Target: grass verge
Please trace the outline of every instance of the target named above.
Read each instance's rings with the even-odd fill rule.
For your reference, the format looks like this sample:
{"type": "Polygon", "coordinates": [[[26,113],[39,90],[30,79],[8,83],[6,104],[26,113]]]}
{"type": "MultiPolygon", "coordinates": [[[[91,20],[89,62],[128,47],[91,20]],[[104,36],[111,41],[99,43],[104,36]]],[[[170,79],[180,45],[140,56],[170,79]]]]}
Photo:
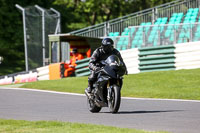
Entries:
{"type": "Polygon", "coordinates": [[[166,132],[152,132],[140,130],[130,129],[125,128],[121,128],[106,126],[98,125],[86,124],[72,123],[66,122],[48,121],[34,121],[34,122],[19,120],[6,120],[0,119],[0,132],[5,133],[47,133],[114,133],[112,132],[119,133],[168,133],[166,132]]]}
{"type": "MultiPolygon", "coordinates": [[[[129,97],[133,97],[156,98],[160,98],[179,99],[183,99],[200,100],[200,69],[195,69],[191,70],[182,70],[166,71],[148,72],[136,74],[132,74],[124,76],[124,82],[122,90],[122,96],[129,97]]],[[[87,77],[71,77],[73,78],[68,78],[57,80],[39,81],[37,82],[27,83],[21,86],[23,88],[32,88],[45,90],[49,90],[65,92],[84,93],[84,90],[87,86],[87,77]]]]}

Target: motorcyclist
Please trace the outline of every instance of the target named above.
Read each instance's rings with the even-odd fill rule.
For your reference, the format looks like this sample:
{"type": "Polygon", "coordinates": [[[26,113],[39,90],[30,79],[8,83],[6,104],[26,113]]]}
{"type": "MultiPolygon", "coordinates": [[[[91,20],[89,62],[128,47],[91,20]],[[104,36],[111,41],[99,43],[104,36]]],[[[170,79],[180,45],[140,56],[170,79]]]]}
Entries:
{"type": "MultiPolygon", "coordinates": [[[[119,51],[113,47],[114,43],[112,39],[108,38],[105,38],[102,40],[101,47],[97,48],[93,53],[90,59],[89,64],[89,68],[91,72],[90,76],[88,78],[88,89],[87,87],[85,91],[88,93],[92,93],[91,92],[93,88],[93,84],[97,79],[98,71],[101,70],[101,66],[102,67],[100,62],[103,60],[106,60],[110,55],[114,55],[118,56],[118,57],[125,67],[126,68],[126,66],[123,60],[119,51]]],[[[126,69],[126,74],[128,73],[126,69]]]]}

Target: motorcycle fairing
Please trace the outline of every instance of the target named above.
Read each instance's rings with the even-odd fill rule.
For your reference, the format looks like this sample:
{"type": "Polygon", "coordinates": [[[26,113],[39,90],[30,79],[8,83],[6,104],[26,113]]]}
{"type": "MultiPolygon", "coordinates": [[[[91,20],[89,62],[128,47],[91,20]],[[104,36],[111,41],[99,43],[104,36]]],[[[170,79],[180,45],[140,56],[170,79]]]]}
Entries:
{"type": "Polygon", "coordinates": [[[106,65],[103,70],[103,72],[111,77],[116,79],[117,77],[117,73],[115,71],[115,69],[114,69],[108,65],[106,65]]]}

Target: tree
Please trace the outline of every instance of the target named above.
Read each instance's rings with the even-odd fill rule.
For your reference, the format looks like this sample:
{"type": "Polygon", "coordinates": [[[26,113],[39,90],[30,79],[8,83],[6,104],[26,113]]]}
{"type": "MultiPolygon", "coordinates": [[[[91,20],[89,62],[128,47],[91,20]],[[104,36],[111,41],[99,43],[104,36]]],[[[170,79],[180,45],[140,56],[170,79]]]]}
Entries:
{"type": "Polygon", "coordinates": [[[21,13],[15,6],[15,4],[19,4],[23,7],[31,6],[36,4],[40,6],[48,9],[52,7],[59,11],[61,15],[62,32],[64,33],[83,28],[89,26],[104,22],[116,18],[135,12],[168,2],[172,1],[174,0],[22,0],[0,0],[0,55],[5,59],[0,66],[0,76],[2,74],[3,68],[7,69],[8,67],[12,67],[8,69],[13,71],[8,71],[3,73],[4,74],[25,70],[24,52],[23,31],[22,17],[21,13]]]}
{"type": "Polygon", "coordinates": [[[72,13],[73,18],[69,18],[74,20],[76,20],[71,23],[66,24],[69,30],[70,29],[74,30],[84,28],[84,27],[94,25],[100,23],[119,17],[135,12],[149,8],[168,2],[172,1],[174,0],[150,0],[152,1],[146,0],[97,0],[55,0],[54,4],[57,5],[63,6],[73,12],[72,13]]]}
{"type": "MultiPolygon", "coordinates": [[[[84,26],[88,26],[103,22],[120,16],[123,5],[125,6],[126,3],[128,3],[128,1],[120,0],[103,0],[99,1],[93,0],[67,0],[69,1],[61,0],[57,0],[53,3],[56,5],[63,5],[67,8],[72,10],[73,12],[74,17],[76,21],[73,23],[78,23],[79,27],[80,25],[84,26]]],[[[69,27],[72,27],[71,24],[69,24],[69,27]]],[[[76,24],[72,24],[74,28],[74,26],[76,24]]]]}
{"type": "Polygon", "coordinates": [[[44,7],[48,7],[47,8],[51,6],[53,1],[47,0],[44,1],[40,0],[27,0],[23,1],[19,0],[8,0],[10,1],[4,0],[0,0],[0,54],[4,59],[2,63],[1,65],[0,63],[0,75],[7,74],[19,71],[23,71],[25,69],[24,54],[23,30],[22,17],[21,13],[15,6],[16,2],[17,3],[24,7],[37,4],[44,7]]]}

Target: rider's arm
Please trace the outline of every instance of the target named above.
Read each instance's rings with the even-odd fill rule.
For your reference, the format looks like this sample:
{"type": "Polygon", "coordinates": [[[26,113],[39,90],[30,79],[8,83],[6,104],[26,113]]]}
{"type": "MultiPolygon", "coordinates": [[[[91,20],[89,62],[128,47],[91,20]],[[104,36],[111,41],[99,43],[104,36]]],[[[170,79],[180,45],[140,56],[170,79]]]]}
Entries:
{"type": "Polygon", "coordinates": [[[96,49],[93,53],[90,59],[89,64],[89,69],[95,71],[96,71],[98,67],[96,65],[98,61],[99,57],[98,53],[98,49],[96,49]]]}

